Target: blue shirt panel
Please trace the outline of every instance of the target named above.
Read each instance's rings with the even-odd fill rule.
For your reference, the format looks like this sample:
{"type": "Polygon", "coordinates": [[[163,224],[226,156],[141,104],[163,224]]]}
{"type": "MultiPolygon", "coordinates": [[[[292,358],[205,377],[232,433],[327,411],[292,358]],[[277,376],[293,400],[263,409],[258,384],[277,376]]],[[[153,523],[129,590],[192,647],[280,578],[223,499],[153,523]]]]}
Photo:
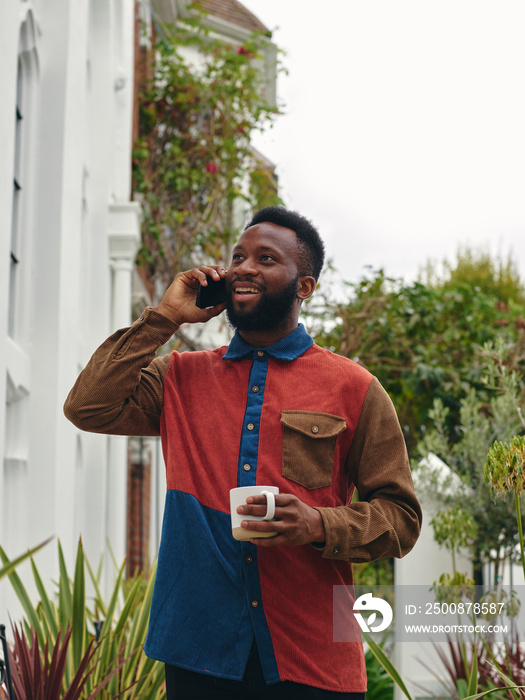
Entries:
{"type": "Polygon", "coordinates": [[[144,649],[147,655],[158,660],[194,671],[232,679],[242,679],[253,639],[253,629],[246,599],[246,592],[240,560],[240,544],[232,537],[230,514],[203,507],[193,495],[169,489],[166,498],[161,544],[147,639],[144,649]]]}

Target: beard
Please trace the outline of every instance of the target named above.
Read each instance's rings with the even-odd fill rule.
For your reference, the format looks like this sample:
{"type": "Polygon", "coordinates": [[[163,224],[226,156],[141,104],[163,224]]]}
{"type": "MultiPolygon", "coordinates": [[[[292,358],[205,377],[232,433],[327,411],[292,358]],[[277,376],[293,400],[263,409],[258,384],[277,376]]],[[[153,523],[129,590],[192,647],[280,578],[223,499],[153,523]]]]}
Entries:
{"type": "Polygon", "coordinates": [[[268,331],[284,326],[292,310],[297,297],[298,275],[294,279],[277,293],[272,295],[262,290],[259,295],[259,302],[250,310],[245,312],[235,310],[233,303],[234,292],[230,289],[227,296],[226,314],[228,321],[233,328],[242,331],[268,331]]]}

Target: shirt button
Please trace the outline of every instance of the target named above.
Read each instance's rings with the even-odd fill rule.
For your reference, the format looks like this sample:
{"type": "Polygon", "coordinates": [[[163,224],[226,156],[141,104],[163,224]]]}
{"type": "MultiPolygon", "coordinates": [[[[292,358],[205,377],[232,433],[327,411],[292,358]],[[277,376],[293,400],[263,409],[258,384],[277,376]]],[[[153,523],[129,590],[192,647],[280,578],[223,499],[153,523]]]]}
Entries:
{"type": "Polygon", "coordinates": [[[244,464],[243,467],[243,469],[247,472],[251,470],[251,465],[249,464],[244,464]]]}
{"type": "Polygon", "coordinates": [[[317,434],[319,431],[319,427],[315,425],[311,428],[312,433],[317,434]]]}
{"type": "Polygon", "coordinates": [[[340,554],[340,548],[339,546],[335,546],[333,549],[333,555],[336,556],[340,554]]]}
{"type": "Polygon", "coordinates": [[[255,426],[254,425],[253,423],[249,423],[247,426],[247,429],[251,431],[253,430],[255,426]]]}
{"type": "Polygon", "coordinates": [[[259,387],[257,386],[253,386],[252,388],[252,392],[254,393],[258,393],[259,391],[259,387]]]}
{"type": "Polygon", "coordinates": [[[264,355],[264,351],[260,350],[257,353],[257,354],[259,357],[263,357],[264,355]]]}
{"type": "Polygon", "coordinates": [[[257,600],[253,600],[251,604],[253,608],[257,608],[259,604],[257,600]]]}
{"type": "Polygon", "coordinates": [[[247,557],[246,555],[245,561],[248,563],[252,563],[253,561],[253,556],[249,555],[247,557]]]}

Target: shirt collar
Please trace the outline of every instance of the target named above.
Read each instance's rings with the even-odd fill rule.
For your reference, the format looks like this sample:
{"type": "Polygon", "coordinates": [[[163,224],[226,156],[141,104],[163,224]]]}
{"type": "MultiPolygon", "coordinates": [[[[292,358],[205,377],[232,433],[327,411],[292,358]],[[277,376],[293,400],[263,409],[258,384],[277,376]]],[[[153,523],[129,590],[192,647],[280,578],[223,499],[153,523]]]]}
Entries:
{"type": "Polygon", "coordinates": [[[248,357],[257,358],[268,356],[281,360],[290,361],[297,359],[312,346],[314,342],[312,338],[305,329],[303,324],[299,324],[294,331],[271,346],[263,348],[256,348],[246,343],[236,331],[223,358],[225,360],[236,360],[248,357]]]}

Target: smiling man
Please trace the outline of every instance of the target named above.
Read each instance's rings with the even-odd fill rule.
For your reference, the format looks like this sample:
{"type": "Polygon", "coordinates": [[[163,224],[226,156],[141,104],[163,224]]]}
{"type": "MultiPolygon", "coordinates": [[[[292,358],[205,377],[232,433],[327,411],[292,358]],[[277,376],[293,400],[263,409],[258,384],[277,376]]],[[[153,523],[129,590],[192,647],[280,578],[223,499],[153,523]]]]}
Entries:
{"type": "MultiPolygon", "coordinates": [[[[379,382],[362,367],[317,346],[299,321],[300,305],[313,294],[324,262],[324,246],[317,230],[305,217],[280,207],[268,207],[255,215],[236,244],[228,271],[219,265],[203,266],[178,274],[158,306],[148,309],[130,328],[118,331],[97,350],[72,389],[65,405],[66,416],[82,430],[129,435],[161,435],[167,476],[166,503],[156,582],[145,652],[166,664],[167,698],[338,698],[356,700],[364,698],[366,675],[362,644],[332,641],[333,587],[352,584],[352,563],[405,555],[417,541],[422,516],[413,488],[404,441],[393,406],[379,382]],[[157,358],[154,353],[184,323],[204,322],[225,311],[236,332],[229,346],[212,351],[175,353],[157,358]],[[243,527],[272,536],[240,542],[231,537],[228,493],[233,487],[257,484],[278,486],[274,521],[249,520],[266,512],[265,496],[250,497],[239,509],[243,527]],[[203,310],[194,305],[198,287],[208,277],[226,280],[227,303],[203,310]],[[361,500],[352,503],[355,488],[361,500]]],[[[340,612],[351,621],[351,608],[340,612]]]]}
{"type": "MultiPolygon", "coordinates": [[[[271,344],[296,329],[300,302],[313,294],[316,280],[306,255],[300,256],[300,246],[296,234],[287,228],[266,222],[254,223],[247,229],[234,249],[228,276],[230,293],[227,300],[227,316],[232,326],[244,334],[245,340],[253,345],[261,345],[258,334],[250,340],[246,333],[269,333],[268,337],[262,341],[266,344],[271,344]]],[[[317,256],[323,255],[323,248],[318,241],[317,256]]]]}

